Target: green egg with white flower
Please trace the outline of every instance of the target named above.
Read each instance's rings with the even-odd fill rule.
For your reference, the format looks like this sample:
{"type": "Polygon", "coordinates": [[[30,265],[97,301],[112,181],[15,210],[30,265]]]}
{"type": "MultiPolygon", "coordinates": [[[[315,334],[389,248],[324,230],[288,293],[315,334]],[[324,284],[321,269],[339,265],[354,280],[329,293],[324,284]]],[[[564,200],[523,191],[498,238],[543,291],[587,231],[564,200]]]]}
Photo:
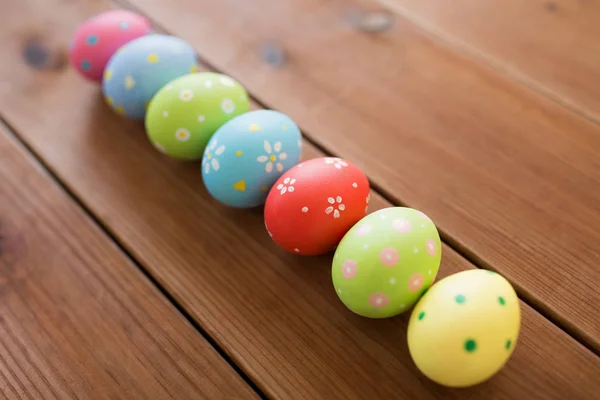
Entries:
{"type": "Polygon", "coordinates": [[[153,98],[149,105],[145,120],[145,124],[148,137],[153,146],[161,152],[173,158],[185,160],[198,160],[202,158],[203,152],[212,135],[225,123],[235,117],[248,112],[250,107],[248,94],[242,85],[233,79],[223,74],[207,72],[189,74],[172,81],[160,89],[153,98]]]}
{"type": "Polygon", "coordinates": [[[441,241],[436,227],[430,218],[420,211],[404,207],[390,207],[372,213],[364,217],[347,232],[336,249],[332,266],[332,278],[334,287],[339,298],[350,310],[359,315],[370,318],[386,318],[395,316],[411,308],[433,283],[438,272],[441,260],[441,241]]]}

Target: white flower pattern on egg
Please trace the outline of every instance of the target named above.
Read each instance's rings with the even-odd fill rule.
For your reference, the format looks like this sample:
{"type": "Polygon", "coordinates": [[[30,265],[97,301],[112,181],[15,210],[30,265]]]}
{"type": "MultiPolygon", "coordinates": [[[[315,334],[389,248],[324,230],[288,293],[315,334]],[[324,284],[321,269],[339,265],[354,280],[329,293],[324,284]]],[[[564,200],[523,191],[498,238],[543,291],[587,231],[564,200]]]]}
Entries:
{"type": "Polygon", "coordinates": [[[194,94],[192,90],[188,89],[184,89],[180,91],[179,96],[181,100],[186,102],[191,100],[194,96],[194,94]]]}
{"type": "Polygon", "coordinates": [[[185,142],[189,140],[191,136],[189,130],[188,130],[184,128],[180,128],[176,130],[175,135],[176,139],[181,142],[185,142]]]}
{"type": "Polygon", "coordinates": [[[220,164],[217,157],[223,154],[225,150],[225,145],[218,146],[217,140],[213,140],[205,149],[205,155],[202,162],[205,174],[208,174],[211,169],[216,172],[220,170],[220,164]]]}
{"type": "Polygon", "coordinates": [[[295,190],[293,185],[295,184],[296,180],[297,179],[291,179],[288,177],[286,177],[283,182],[278,185],[276,189],[280,190],[280,194],[283,195],[288,192],[291,193],[295,190]]]}
{"type": "Polygon", "coordinates": [[[282,143],[278,141],[272,145],[266,140],[264,142],[264,149],[267,154],[257,157],[257,161],[261,163],[265,163],[265,171],[268,173],[272,173],[274,164],[278,172],[283,172],[284,167],[282,163],[277,161],[279,160],[282,161],[287,159],[287,153],[281,151],[282,149],[282,143]]]}
{"type": "Polygon", "coordinates": [[[345,206],[342,202],[343,200],[341,196],[336,196],[336,198],[330,197],[327,200],[330,205],[325,209],[325,213],[330,215],[333,211],[333,215],[334,219],[336,219],[340,217],[342,212],[345,210],[345,206]]]}
{"type": "Polygon", "coordinates": [[[327,157],[326,159],[325,157],[325,163],[329,165],[334,165],[334,167],[338,169],[342,169],[344,167],[348,167],[348,164],[344,161],[342,159],[338,158],[327,157]]]}
{"type": "Polygon", "coordinates": [[[235,109],[235,105],[231,99],[223,99],[223,101],[221,103],[221,107],[224,112],[228,114],[229,114],[233,113],[235,109]]]}

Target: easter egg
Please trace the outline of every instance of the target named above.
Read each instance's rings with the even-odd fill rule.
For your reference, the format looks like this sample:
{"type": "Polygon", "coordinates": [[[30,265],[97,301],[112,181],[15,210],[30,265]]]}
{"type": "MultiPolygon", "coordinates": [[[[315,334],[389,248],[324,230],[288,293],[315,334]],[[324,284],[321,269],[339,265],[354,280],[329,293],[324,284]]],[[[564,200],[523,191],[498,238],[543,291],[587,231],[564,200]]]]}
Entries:
{"type": "Polygon", "coordinates": [[[349,229],[365,215],[369,197],[369,182],[363,171],[356,165],[343,159],[327,157],[313,159],[300,163],[283,174],[275,183],[268,194],[264,212],[265,224],[268,232],[277,245],[290,252],[301,255],[317,255],[332,251],[349,229]]]}
{"type": "Polygon", "coordinates": [[[205,186],[214,198],[229,206],[243,208],[255,207],[264,203],[272,186],[281,175],[298,163],[301,153],[301,133],[294,121],[280,112],[269,110],[257,110],[239,116],[222,125],[210,140],[202,160],[202,173],[205,186]]]}
{"type": "Polygon", "coordinates": [[[120,47],[131,41],[147,34],[151,28],[150,22],[142,16],[127,10],[111,10],[92,17],[80,25],[75,32],[69,48],[69,60],[72,66],[87,79],[98,82],[102,81],[103,72],[109,60],[120,47]]]}
{"type": "Polygon", "coordinates": [[[424,375],[441,385],[452,387],[466,387],[480,383],[490,378],[500,370],[510,357],[516,345],[521,321],[519,300],[511,284],[501,275],[485,270],[476,269],[461,272],[442,279],[432,286],[416,305],[409,320],[407,339],[410,353],[416,365],[424,375]]]}
{"type": "Polygon", "coordinates": [[[133,40],[119,49],[109,61],[104,72],[104,77],[102,83],[104,95],[107,102],[116,112],[131,119],[143,119],[150,101],[155,94],[165,85],[176,78],[197,70],[198,66],[195,53],[192,47],[183,40],[173,36],[158,34],[152,34],[133,40]]]}
{"type": "Polygon", "coordinates": [[[340,299],[350,310],[359,315],[371,318],[382,318],[393,317],[411,308],[431,285],[436,277],[441,259],[441,245],[438,232],[433,222],[423,213],[414,209],[402,207],[391,207],[374,212],[363,218],[347,232],[337,247],[332,265],[332,278],[334,287],[340,299]]]}
{"type": "Polygon", "coordinates": [[[211,137],[224,123],[249,110],[249,98],[244,88],[236,81],[227,76],[216,73],[204,72],[188,74],[174,80],[159,90],[153,98],[148,109],[145,122],[147,134],[152,144],[160,151],[174,158],[188,160],[201,159],[207,143],[211,137]]]}

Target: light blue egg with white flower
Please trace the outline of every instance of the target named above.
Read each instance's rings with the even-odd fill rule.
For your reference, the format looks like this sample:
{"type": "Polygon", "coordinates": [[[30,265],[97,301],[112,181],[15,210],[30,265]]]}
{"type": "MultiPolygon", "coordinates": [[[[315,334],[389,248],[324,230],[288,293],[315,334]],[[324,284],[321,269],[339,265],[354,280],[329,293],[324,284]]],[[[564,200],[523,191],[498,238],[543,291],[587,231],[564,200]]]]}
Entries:
{"type": "Polygon", "coordinates": [[[211,195],[219,201],[232,207],[243,208],[255,207],[264,203],[271,187],[283,173],[298,163],[301,155],[302,137],[299,129],[292,119],[282,113],[271,110],[258,110],[243,114],[232,119],[220,127],[211,138],[204,152],[202,163],[202,173],[204,184],[211,195]]]}
{"type": "Polygon", "coordinates": [[[161,88],[174,79],[198,70],[197,58],[193,48],[185,41],[177,37],[161,34],[151,34],[134,40],[121,47],[110,59],[104,71],[102,84],[105,100],[116,112],[130,119],[144,119],[147,108],[152,98],[161,88]]]}

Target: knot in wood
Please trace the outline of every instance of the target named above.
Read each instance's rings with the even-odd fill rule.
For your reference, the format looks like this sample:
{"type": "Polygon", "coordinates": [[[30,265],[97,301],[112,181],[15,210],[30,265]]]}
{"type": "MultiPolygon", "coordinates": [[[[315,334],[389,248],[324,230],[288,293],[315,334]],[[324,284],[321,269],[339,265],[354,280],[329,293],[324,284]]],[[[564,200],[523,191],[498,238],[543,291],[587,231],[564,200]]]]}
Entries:
{"type": "Polygon", "coordinates": [[[281,45],[276,42],[268,41],[261,43],[259,50],[259,54],[261,59],[268,64],[274,67],[279,68],[283,66],[286,62],[286,58],[285,53],[281,45]]]}
{"type": "Polygon", "coordinates": [[[64,50],[59,48],[53,48],[45,43],[41,38],[29,38],[24,43],[22,52],[22,56],[26,64],[33,68],[40,70],[59,70],[65,67],[66,63],[66,55],[64,50]]]}
{"type": "Polygon", "coordinates": [[[544,5],[545,9],[550,12],[554,12],[558,11],[558,7],[556,3],[551,1],[550,2],[546,2],[544,5]]]}

